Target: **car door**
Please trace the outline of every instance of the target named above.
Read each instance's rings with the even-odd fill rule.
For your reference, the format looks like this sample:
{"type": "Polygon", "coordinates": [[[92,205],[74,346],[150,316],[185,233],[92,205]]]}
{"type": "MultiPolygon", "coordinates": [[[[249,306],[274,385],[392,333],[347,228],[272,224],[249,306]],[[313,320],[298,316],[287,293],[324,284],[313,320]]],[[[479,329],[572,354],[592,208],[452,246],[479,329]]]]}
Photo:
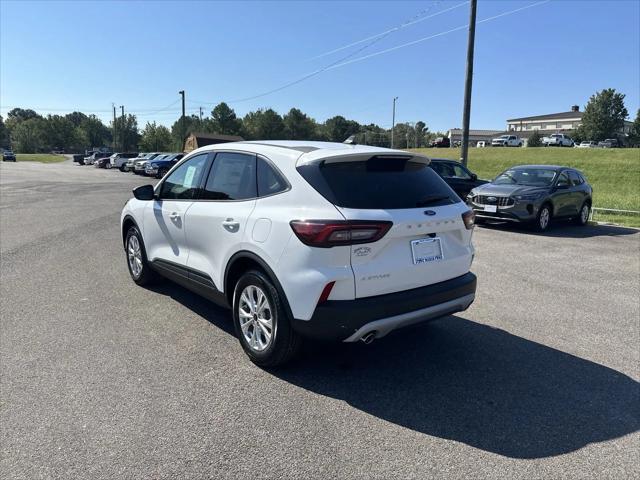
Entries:
{"type": "Polygon", "coordinates": [[[561,172],[555,182],[554,191],[552,195],[554,206],[554,216],[567,216],[572,214],[571,205],[572,192],[570,183],[567,172],[561,172]]]}
{"type": "Polygon", "coordinates": [[[143,220],[143,233],[147,255],[151,262],[166,262],[184,267],[187,263],[189,251],[186,241],[185,228],[185,216],[201,188],[201,183],[208,166],[209,154],[205,153],[192,157],[179,166],[156,187],[156,199],[149,203],[144,213],[143,220]]]}
{"type": "Polygon", "coordinates": [[[472,174],[461,165],[451,162],[440,162],[436,168],[436,171],[445,181],[458,195],[464,202],[468,194],[475,186],[475,182],[472,174]]]}
{"type": "Polygon", "coordinates": [[[571,206],[572,210],[575,214],[579,213],[585,200],[588,198],[589,192],[582,177],[575,171],[568,171],[572,194],[571,199],[571,206]]]}
{"type": "Polygon", "coordinates": [[[216,290],[223,291],[222,280],[226,264],[231,255],[241,249],[246,235],[246,228],[249,217],[255,207],[257,194],[256,155],[251,153],[235,152],[218,152],[214,157],[200,196],[189,209],[186,220],[187,227],[186,231],[190,253],[188,263],[189,271],[212,282],[216,290]]]}

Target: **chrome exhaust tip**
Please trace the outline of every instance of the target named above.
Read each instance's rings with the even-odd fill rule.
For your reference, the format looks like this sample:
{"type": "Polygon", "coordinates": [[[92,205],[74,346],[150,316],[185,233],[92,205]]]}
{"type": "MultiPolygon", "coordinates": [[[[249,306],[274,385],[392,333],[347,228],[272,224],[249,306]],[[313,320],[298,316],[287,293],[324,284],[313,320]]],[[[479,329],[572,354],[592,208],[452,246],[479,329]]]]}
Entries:
{"type": "Polygon", "coordinates": [[[375,331],[371,331],[361,337],[361,341],[365,343],[366,344],[370,344],[375,338],[377,334],[377,332],[375,331]]]}

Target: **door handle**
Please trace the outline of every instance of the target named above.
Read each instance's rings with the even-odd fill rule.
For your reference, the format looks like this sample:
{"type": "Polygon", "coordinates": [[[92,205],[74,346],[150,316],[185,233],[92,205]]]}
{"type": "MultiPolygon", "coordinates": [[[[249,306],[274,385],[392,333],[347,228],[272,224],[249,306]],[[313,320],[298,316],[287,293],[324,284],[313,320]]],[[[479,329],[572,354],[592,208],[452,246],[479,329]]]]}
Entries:
{"type": "Polygon", "coordinates": [[[169,218],[173,220],[177,219],[181,218],[180,217],[179,213],[175,212],[172,212],[169,216],[169,218]]]}
{"type": "Polygon", "coordinates": [[[232,218],[227,218],[226,220],[222,222],[222,226],[227,230],[231,232],[235,232],[239,229],[240,223],[232,218]]]}

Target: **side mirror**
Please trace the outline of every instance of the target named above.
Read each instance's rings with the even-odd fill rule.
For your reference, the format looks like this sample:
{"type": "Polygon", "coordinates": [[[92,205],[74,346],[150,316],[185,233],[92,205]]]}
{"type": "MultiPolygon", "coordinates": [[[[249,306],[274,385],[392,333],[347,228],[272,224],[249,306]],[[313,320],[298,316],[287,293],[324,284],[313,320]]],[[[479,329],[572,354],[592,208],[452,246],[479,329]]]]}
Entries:
{"type": "Polygon", "coordinates": [[[138,200],[145,201],[153,200],[155,197],[154,187],[151,185],[144,185],[133,189],[133,193],[134,197],[138,200]]]}
{"type": "Polygon", "coordinates": [[[471,178],[473,181],[477,181],[478,177],[477,178],[477,174],[473,173],[471,174],[471,178]]]}

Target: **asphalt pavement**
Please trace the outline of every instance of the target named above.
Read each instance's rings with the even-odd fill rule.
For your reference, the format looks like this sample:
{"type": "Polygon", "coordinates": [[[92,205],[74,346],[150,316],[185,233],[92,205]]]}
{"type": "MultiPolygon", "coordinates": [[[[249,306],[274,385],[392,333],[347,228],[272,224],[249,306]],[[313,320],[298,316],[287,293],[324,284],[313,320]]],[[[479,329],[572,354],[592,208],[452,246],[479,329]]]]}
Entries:
{"type": "Polygon", "coordinates": [[[234,336],[228,312],[168,282],[146,290],[129,279],[119,231],[119,214],[133,187],[149,181],[137,176],[75,164],[0,163],[0,478],[364,478],[638,478],[640,474],[640,232],[629,228],[557,226],[544,235],[513,227],[478,227],[473,235],[478,253],[472,269],[478,276],[478,299],[466,312],[392,334],[369,345],[308,343],[298,361],[278,371],[263,371],[248,361],[234,336]]]}

